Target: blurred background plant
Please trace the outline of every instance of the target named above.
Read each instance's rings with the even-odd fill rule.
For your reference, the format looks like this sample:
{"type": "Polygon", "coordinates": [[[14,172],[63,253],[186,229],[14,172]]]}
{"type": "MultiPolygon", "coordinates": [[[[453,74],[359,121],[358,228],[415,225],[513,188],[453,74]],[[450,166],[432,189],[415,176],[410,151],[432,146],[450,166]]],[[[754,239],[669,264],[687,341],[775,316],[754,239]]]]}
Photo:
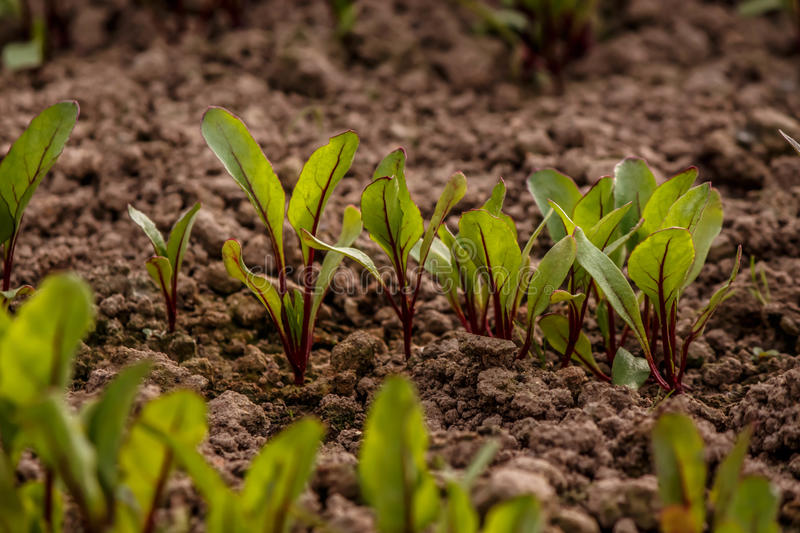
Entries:
{"type": "Polygon", "coordinates": [[[565,66],[586,54],[593,42],[598,15],[598,0],[500,0],[499,5],[493,5],[484,0],[457,0],[465,7],[474,13],[479,19],[479,31],[499,35],[515,52],[513,68],[517,76],[524,79],[534,79],[542,73],[548,74],[557,92],[563,91],[565,66]]]}
{"type": "Polygon", "coordinates": [[[355,0],[329,0],[329,4],[335,19],[336,27],[336,37],[342,40],[346,40],[352,34],[357,18],[358,13],[355,0]]]}
{"type": "Polygon", "coordinates": [[[771,299],[771,295],[768,282],[763,264],[756,266],[756,257],[752,256],[750,258],[750,279],[751,283],[748,289],[750,293],[763,307],[770,303],[771,299]]]}
{"type": "Polygon", "coordinates": [[[800,47],[800,0],[743,0],[739,5],[739,10],[742,15],[747,16],[759,16],[773,12],[782,11],[791,16],[795,27],[796,34],[797,46],[800,47]]]}
{"type": "Polygon", "coordinates": [[[2,46],[2,57],[3,65],[6,69],[15,70],[37,67],[43,62],[46,43],[46,27],[45,18],[40,15],[34,15],[29,4],[28,0],[0,0],[0,26],[3,30],[0,34],[0,42],[2,46]]]}

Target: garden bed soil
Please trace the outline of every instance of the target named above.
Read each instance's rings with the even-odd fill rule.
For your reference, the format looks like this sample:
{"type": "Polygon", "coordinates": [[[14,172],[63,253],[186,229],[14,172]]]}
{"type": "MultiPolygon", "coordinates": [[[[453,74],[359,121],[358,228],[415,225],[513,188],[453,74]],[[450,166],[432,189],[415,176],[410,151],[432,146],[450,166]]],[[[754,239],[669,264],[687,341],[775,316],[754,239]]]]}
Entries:
{"type": "MultiPolygon", "coordinates": [[[[318,1],[256,3],[250,16],[260,28],[225,29],[224,19],[206,25],[191,17],[188,30],[178,35],[141,30],[152,23],[152,12],[120,2],[79,5],[73,13],[74,44],[36,72],[1,76],[0,139],[4,151],[36,112],[52,102],[73,97],[81,103],[81,117],[65,152],[30,204],[17,250],[14,282],[37,284],[49,271],[72,268],[90,281],[97,298],[97,328],[79,352],[71,398],[75,405],[96,394],[122,366],[147,357],[158,362],[141,398],[185,386],[208,398],[210,435],[202,450],[235,484],[266,439],[304,414],[318,415],[330,428],[305,502],[340,531],[372,531],[373,521],[358,493],[355,465],[366,410],[384,375],[403,372],[418,386],[431,434],[431,455],[462,469],[489,438],[501,442],[499,453],[473,493],[479,508],[522,492],[535,492],[549,510],[553,532],[655,531],[658,501],[649,443],[654,420],[666,410],[690,413],[702,433],[712,470],[748,423],[756,428],[744,469],[768,476],[782,492],[780,520],[785,531],[800,531],[800,306],[800,159],[777,134],[778,128],[800,136],[800,73],[792,28],[785,19],[743,19],[725,2],[637,0],[622,3],[591,55],[571,68],[564,95],[520,84],[509,75],[507,50],[496,39],[471,33],[471,20],[447,2],[365,0],[349,48],[335,41],[330,15],[318,1]],[[468,176],[469,190],[458,210],[480,206],[501,175],[509,188],[506,207],[525,239],[541,218],[524,184],[535,167],[555,166],[587,186],[625,156],[643,156],[663,178],[694,164],[721,191],[725,208],[724,229],[697,284],[682,299],[684,323],[731,271],[737,243],[767,271],[772,302],[762,306],[751,293],[746,272],[736,282],[737,293],[721,307],[692,351],[687,393],[665,399],[653,385],[636,392],[596,381],[578,367],[541,369],[536,360],[514,361],[514,343],[465,334],[432,283],[424,282],[412,360],[403,361],[399,321],[374,291],[326,297],[305,387],[295,387],[275,333],[259,303],[223,269],[219,250],[226,237],[242,240],[246,262],[269,272],[268,241],[250,204],[202,140],[199,126],[203,111],[211,104],[225,106],[244,118],[289,191],[309,153],[339,131],[353,128],[362,140],[352,170],[335,191],[321,233],[328,238],[338,233],[337,213],[358,199],[380,157],[400,145],[408,150],[408,187],[428,217],[447,176],[460,169],[468,176]],[[149,214],[164,229],[195,200],[203,202],[180,279],[179,333],[165,335],[163,303],[143,268],[150,244],[125,213],[128,202],[149,214]],[[755,357],[753,349],[776,350],[777,355],[755,357]]],[[[179,480],[172,483],[166,519],[183,508],[200,521],[196,496],[179,480]]],[[[289,240],[287,259],[297,265],[300,250],[289,240]]],[[[378,247],[362,235],[357,245],[373,252],[378,247]]]]}

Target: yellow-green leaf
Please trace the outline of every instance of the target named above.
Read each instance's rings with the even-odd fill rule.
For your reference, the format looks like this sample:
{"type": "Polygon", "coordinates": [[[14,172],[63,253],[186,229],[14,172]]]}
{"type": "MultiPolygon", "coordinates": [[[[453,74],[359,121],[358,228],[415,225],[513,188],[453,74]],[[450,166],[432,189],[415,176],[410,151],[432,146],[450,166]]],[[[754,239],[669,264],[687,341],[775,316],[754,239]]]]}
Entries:
{"type": "Polygon", "coordinates": [[[65,101],[47,108],[31,121],[30,125],[14,143],[6,156],[0,162],[0,243],[7,242],[17,233],[24,211],[36,189],[59,157],[75,125],[79,112],[79,107],[76,101],[65,101]]]}
{"type": "Polygon", "coordinates": [[[238,241],[232,239],[225,242],[222,249],[223,262],[229,275],[245,284],[266,308],[273,322],[278,329],[283,333],[283,324],[281,317],[282,302],[277,291],[270,281],[264,276],[251,271],[245,264],[242,257],[241,246],[238,241]]]}
{"type": "MultiPolygon", "coordinates": [[[[291,197],[287,213],[288,219],[299,238],[304,230],[316,236],[323,213],[332,192],[350,168],[359,143],[358,135],[351,131],[347,131],[331,138],[329,143],[317,149],[305,163],[291,197]]],[[[308,248],[301,240],[304,263],[308,263],[308,248]]]]}
{"type": "Polygon", "coordinates": [[[285,207],[285,194],[282,186],[271,165],[243,122],[228,111],[219,107],[211,107],[206,112],[203,118],[201,131],[208,145],[247,196],[268,231],[279,265],[285,265],[283,246],[283,226],[285,207]]]}
{"type": "Polygon", "coordinates": [[[382,533],[398,533],[421,532],[434,520],[439,510],[439,493],[434,479],[428,470],[425,457],[428,445],[428,438],[422,410],[412,385],[404,378],[390,376],[376,396],[367,418],[364,439],[361,447],[358,471],[362,494],[369,505],[375,510],[378,530],[382,533]]]}
{"type": "Polygon", "coordinates": [[[94,313],[91,291],[85,283],[76,276],[68,273],[47,278],[37,292],[20,307],[17,315],[7,327],[0,341],[0,397],[7,399],[18,405],[29,404],[38,400],[48,389],[63,391],[71,377],[72,357],[79,343],[89,331],[93,323],[94,313]]]}

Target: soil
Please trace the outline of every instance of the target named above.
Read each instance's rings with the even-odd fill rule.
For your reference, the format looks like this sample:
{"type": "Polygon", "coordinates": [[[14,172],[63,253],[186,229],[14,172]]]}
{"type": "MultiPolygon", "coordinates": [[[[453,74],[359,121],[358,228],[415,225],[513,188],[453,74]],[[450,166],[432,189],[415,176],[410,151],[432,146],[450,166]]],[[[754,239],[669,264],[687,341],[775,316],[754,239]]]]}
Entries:
{"type": "MultiPolygon", "coordinates": [[[[233,28],[222,14],[208,21],[191,15],[181,33],[175,20],[144,7],[90,0],[69,2],[73,42],[38,71],[0,77],[0,151],[4,151],[38,110],[65,97],[80,100],[81,117],[65,152],[30,204],[17,250],[14,282],[36,284],[51,270],[73,269],[89,280],[97,296],[98,326],[79,351],[72,399],[77,404],[100,391],[121,366],[146,357],[157,362],[141,398],[179,387],[193,388],[209,400],[210,435],[202,451],[235,483],[264,442],[294,419],[313,413],[330,427],[305,503],[342,531],[373,531],[373,519],[359,496],[354,466],[369,401],[388,373],[406,373],[418,386],[431,432],[431,457],[462,469],[487,439],[498,439],[502,448],[472,494],[480,509],[521,492],[537,493],[550,513],[552,532],[656,531],[658,501],[649,443],[650,430],[659,414],[670,410],[691,414],[703,435],[712,472],[746,424],[756,427],[745,470],[768,476],[781,491],[780,523],[785,531],[800,531],[800,284],[800,160],[777,133],[777,128],[800,137],[800,73],[794,34],[786,17],[742,19],[730,3],[680,0],[622,0],[589,56],[569,69],[564,94],[516,82],[509,70],[508,50],[496,39],[474,33],[470,16],[448,2],[364,0],[347,48],[334,38],[332,17],[321,1],[255,2],[243,28],[233,28]],[[458,169],[466,172],[470,189],[459,210],[480,206],[500,175],[508,186],[507,212],[517,220],[524,239],[541,219],[524,184],[533,169],[553,165],[586,186],[628,155],[642,156],[663,178],[694,164],[721,191],[725,207],[724,229],[696,286],[681,300],[686,320],[730,273],[737,243],[767,271],[772,301],[760,305],[745,272],[692,351],[688,394],[664,399],[654,385],[635,392],[595,381],[579,368],[556,369],[554,355],[545,370],[535,361],[513,361],[513,343],[465,334],[433,285],[426,282],[414,337],[416,354],[405,364],[398,320],[373,292],[326,297],[305,387],[295,387],[277,338],[260,305],[222,267],[219,248],[227,237],[242,240],[246,261],[270,272],[267,237],[247,200],[204,143],[199,126],[203,111],[211,104],[229,107],[246,121],[289,191],[306,157],[332,134],[351,128],[362,137],[354,165],[331,199],[329,214],[357,201],[375,163],[400,144],[408,150],[408,187],[427,217],[446,178],[458,169]],[[180,279],[179,333],[165,334],[163,303],[143,268],[150,244],[125,213],[128,202],[149,214],[164,229],[195,200],[203,202],[180,279]],[[753,349],[776,350],[778,355],[756,356],[753,349]]],[[[199,509],[184,480],[172,483],[170,505],[199,509]]],[[[323,237],[338,233],[338,220],[325,219],[323,237]]],[[[299,249],[289,240],[288,260],[297,265],[299,249]]],[[[377,248],[363,235],[357,245],[371,251],[377,248]]]]}

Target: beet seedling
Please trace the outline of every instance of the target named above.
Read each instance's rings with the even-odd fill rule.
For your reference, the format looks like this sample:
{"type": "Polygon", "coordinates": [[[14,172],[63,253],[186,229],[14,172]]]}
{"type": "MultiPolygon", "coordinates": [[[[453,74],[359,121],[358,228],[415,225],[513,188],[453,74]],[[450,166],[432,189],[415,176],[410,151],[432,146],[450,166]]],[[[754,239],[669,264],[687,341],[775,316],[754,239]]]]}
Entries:
{"type": "Polygon", "coordinates": [[[741,0],[739,4],[739,12],[745,16],[758,16],[767,14],[776,11],[784,11],[787,15],[791,17],[795,32],[797,44],[800,45],[800,0],[741,0]]]}
{"type": "MultiPolygon", "coordinates": [[[[122,478],[120,468],[125,456],[123,442],[127,425],[127,417],[133,405],[138,386],[150,368],[149,363],[140,363],[122,370],[98,398],[83,405],[79,414],[75,414],[66,401],[65,392],[72,379],[73,354],[93,323],[93,298],[87,285],[72,274],[46,278],[39,291],[21,306],[13,319],[4,313],[0,313],[0,406],[0,495],[0,531],[61,531],[66,493],[77,510],[82,530],[92,533],[108,531],[120,513],[116,512],[129,501],[126,496],[134,486],[122,478]],[[25,449],[31,449],[42,464],[45,476],[19,484],[15,478],[16,463],[25,449]]],[[[144,516],[153,504],[153,500],[138,502],[130,511],[143,522],[144,516]]],[[[151,463],[141,462],[136,465],[138,472],[147,471],[151,463]]]]}
{"type": "Polygon", "coordinates": [[[129,215],[136,224],[140,226],[151,242],[156,254],[146,261],[146,269],[151,278],[161,290],[165,303],[166,312],[168,320],[168,330],[171,334],[175,330],[177,315],[177,282],[180,269],[197,213],[201,207],[199,202],[181,215],[171,230],[167,242],[149,217],[128,204],[129,215]]]}
{"type": "MultiPolygon", "coordinates": [[[[661,529],[666,533],[700,533],[706,530],[706,489],[707,468],[705,462],[703,441],[691,419],[682,414],[665,414],[658,420],[652,434],[653,457],[659,484],[659,493],[663,508],[660,515],[661,529]]],[[[709,499],[714,512],[709,525],[714,533],[776,533],[780,530],[776,520],[781,499],[775,487],[765,478],[758,476],[742,476],[742,467],[749,443],[751,429],[746,429],[738,438],[731,452],[719,465],[709,499]]]]}
{"type": "MultiPolygon", "coordinates": [[[[315,249],[309,246],[309,238],[316,238],[325,208],[332,192],[350,168],[359,140],[354,132],[349,131],[331,138],[328,144],[316,150],[303,167],[286,210],[284,190],[270,163],[241,120],[222,108],[212,107],[204,114],[202,125],[202,133],[208,145],[247,196],[265,227],[270,238],[274,260],[277,264],[277,286],[265,276],[251,271],[243,262],[240,242],[232,239],[225,242],[222,250],[223,260],[228,273],[245,284],[265,307],[270,318],[277,328],[283,347],[293,371],[295,384],[302,385],[310,354],[318,309],[343,256],[335,251],[327,254],[315,281],[313,268],[315,249]],[[283,225],[286,216],[300,242],[303,261],[301,290],[288,287],[288,271],[284,251],[283,225]]],[[[345,209],[338,247],[349,247],[362,231],[360,212],[351,206],[345,209]]]]}
{"type": "MultiPolygon", "coordinates": [[[[581,194],[573,180],[567,176],[550,169],[535,172],[528,180],[528,186],[541,212],[546,214],[551,210],[558,214],[546,222],[552,240],[562,239],[564,235],[572,233],[575,227],[581,227],[592,244],[620,265],[624,262],[626,247],[635,241],[640,225],[640,215],[655,186],[655,179],[641,160],[627,159],[617,165],[614,177],[606,176],[597,181],[585,194],[581,194]]],[[[590,342],[582,331],[591,298],[594,297],[596,318],[605,341],[607,359],[611,365],[623,339],[617,340],[615,312],[602,291],[581,266],[574,264],[567,275],[566,294],[560,295],[567,308],[567,315],[549,314],[541,319],[540,326],[549,344],[561,354],[561,366],[566,366],[572,358],[585,366],[602,379],[610,380],[598,367],[593,357],[590,342]]]]}
{"type": "Polygon", "coordinates": [[[568,342],[551,342],[557,349],[564,344],[562,363],[581,342],[581,326],[591,294],[595,297],[598,320],[605,339],[614,382],[632,385],[647,378],[642,362],[635,361],[623,347],[624,339],[630,331],[638,340],[653,377],[664,389],[681,391],[690,344],[702,334],[708,321],[719,304],[726,299],[738,271],[738,256],[730,279],[716,292],[697,318],[680,346],[677,341],[677,321],[680,295],[699,275],[712,243],[722,228],[722,207],[719,193],[707,183],[691,187],[697,176],[696,168],[690,168],[655,188],[652,173],[641,160],[627,159],[617,166],[614,177],[603,178],[582,197],[570,179],[553,171],[543,171],[532,175],[529,185],[540,209],[553,208],[561,220],[550,220],[551,237],[569,233],[575,235],[578,245],[576,269],[567,283],[573,297],[570,301],[566,323],[559,331],[567,331],[568,342]],[[627,263],[628,276],[641,291],[641,299],[637,298],[622,272],[626,249],[631,250],[627,263]],[[627,324],[619,343],[615,341],[615,314],[627,324]],[[662,357],[659,365],[653,356],[660,341],[662,357]],[[591,209],[582,208],[587,202],[591,209]],[[616,365],[619,353],[623,356],[616,365]]]}
{"type": "MultiPolygon", "coordinates": [[[[33,119],[28,127],[14,143],[5,158],[0,163],[0,243],[3,249],[3,269],[2,292],[10,291],[14,254],[25,209],[42,180],[52,167],[61,153],[77,120],[79,109],[77,102],[69,101],[56,104],[46,109],[33,119]]],[[[4,298],[12,295],[8,293],[4,298]]]]}
{"type": "MultiPolygon", "coordinates": [[[[313,418],[305,418],[293,424],[269,440],[253,460],[246,474],[240,491],[230,488],[215,467],[209,464],[193,443],[178,439],[164,424],[151,419],[142,425],[143,433],[168,450],[171,457],[188,473],[209,508],[205,518],[205,530],[209,533],[247,533],[253,531],[264,531],[276,533],[286,533],[291,530],[296,517],[297,500],[303,491],[313,471],[318,450],[325,432],[321,423],[313,418]]],[[[202,439],[208,430],[205,418],[196,423],[195,434],[202,439]]],[[[199,402],[205,413],[202,398],[194,394],[186,393],[199,402]]]]}
{"type": "Polygon", "coordinates": [[[525,74],[540,71],[547,71],[552,77],[559,91],[563,89],[564,70],[567,65],[586,54],[592,43],[597,7],[597,0],[503,0],[499,9],[492,8],[481,0],[460,0],[475,12],[489,28],[499,34],[510,44],[521,44],[523,54],[521,66],[525,74]]]}
{"type": "MultiPolygon", "coordinates": [[[[430,530],[430,526],[436,521],[435,532],[477,533],[479,519],[469,495],[472,484],[491,460],[497,448],[490,444],[481,450],[460,480],[450,480],[447,484],[447,501],[442,502],[435,478],[429,470],[426,461],[429,437],[425,426],[423,410],[413,385],[403,377],[393,376],[387,379],[376,396],[367,416],[358,467],[359,482],[363,497],[375,512],[377,530],[382,533],[419,533],[430,530]]],[[[544,527],[544,514],[537,499],[530,494],[495,504],[488,512],[483,529],[483,533],[502,533],[510,531],[541,532],[544,527]]]]}
{"type": "Polygon", "coordinates": [[[545,227],[546,220],[533,232],[523,249],[519,247],[517,230],[512,219],[501,211],[507,189],[501,179],[493,189],[490,197],[481,208],[465,212],[460,218],[458,235],[454,235],[444,225],[439,231],[439,238],[434,240],[433,253],[425,265],[444,288],[451,305],[466,330],[473,333],[512,340],[516,331],[521,331],[522,347],[518,357],[523,358],[531,348],[536,320],[548,306],[554,292],[563,282],[575,260],[575,240],[566,234],[545,255],[534,270],[531,261],[531,252],[538,237],[545,227]],[[516,317],[524,300],[527,306],[526,320],[520,325],[516,317]],[[489,316],[490,305],[493,316],[489,316]]]}
{"type": "Polygon", "coordinates": [[[352,33],[358,17],[358,7],[354,0],[329,0],[328,3],[335,20],[336,24],[335,32],[337,37],[342,40],[346,40],[352,33]]]}
{"type": "Polygon", "coordinates": [[[448,180],[435,208],[433,215],[426,229],[419,209],[411,198],[407,186],[404,172],[406,156],[402,149],[398,149],[387,156],[378,166],[373,175],[373,182],[366,187],[361,196],[361,206],[364,226],[369,233],[371,239],[379,245],[389,259],[397,287],[397,297],[384,281],[373,261],[362,251],[337,244],[332,246],[321,241],[308,231],[303,232],[305,245],[342,254],[362,265],[378,282],[385,296],[402,323],[405,359],[411,356],[412,327],[422,278],[419,271],[415,280],[409,271],[408,260],[414,246],[418,247],[419,264],[424,265],[431,250],[435,235],[447,215],[466,193],[466,179],[462,173],[456,173],[448,180]]]}

